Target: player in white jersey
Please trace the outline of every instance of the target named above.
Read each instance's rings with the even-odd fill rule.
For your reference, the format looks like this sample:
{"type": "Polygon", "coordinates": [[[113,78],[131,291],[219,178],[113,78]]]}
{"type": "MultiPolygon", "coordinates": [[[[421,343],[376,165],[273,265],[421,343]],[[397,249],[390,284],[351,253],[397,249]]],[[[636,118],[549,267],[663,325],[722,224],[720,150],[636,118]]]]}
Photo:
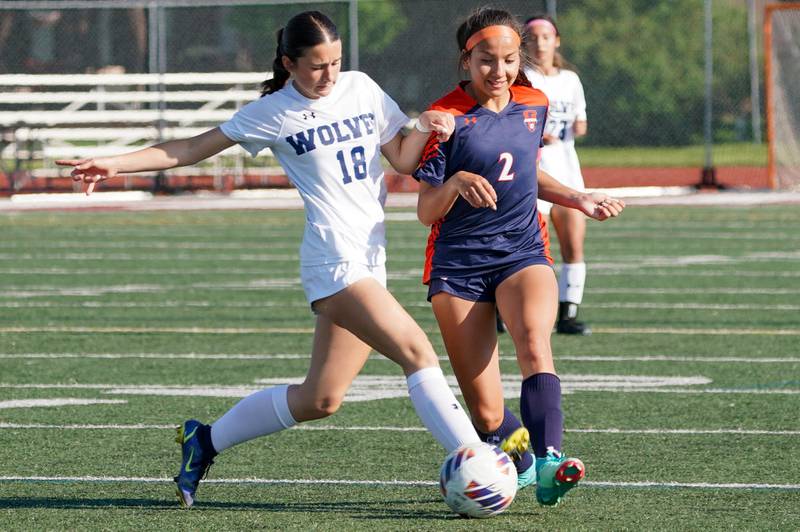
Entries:
{"type": "MultiPolygon", "coordinates": [[[[565,64],[558,50],[560,43],[560,34],[553,20],[547,16],[535,16],[526,21],[528,51],[534,66],[525,69],[525,73],[532,85],[545,93],[550,102],[541,155],[540,165],[543,170],[568,187],[583,191],[584,183],[575,146],[575,138],[585,135],[587,130],[586,105],[583,88],[578,76],[574,71],[564,68],[565,64]]],[[[543,214],[548,214],[557,234],[563,262],[559,277],[559,309],[556,329],[558,333],[586,335],[591,333],[590,326],[577,320],[578,308],[582,301],[586,276],[586,266],[584,256],[584,244],[586,229],[585,216],[579,211],[539,200],[538,207],[543,214]]]]}
{"type": "Polygon", "coordinates": [[[294,16],[279,33],[273,78],[264,83],[263,97],[242,108],[229,122],[194,138],[172,141],[120,156],[58,163],[73,166],[73,180],[87,182],[89,194],[96,183],[120,173],[163,169],[195,163],[238,143],[254,155],[268,146],[278,159],[305,202],[307,222],[301,250],[301,277],[307,298],[317,316],[310,368],[302,384],[269,388],[247,396],[210,426],[190,419],[178,427],[178,441],[182,446],[181,470],[175,478],[180,504],[188,507],[194,503],[196,489],[217,453],[244,441],[286,429],[300,422],[326,417],[337,411],[351,383],[364,365],[372,348],[399,364],[406,375],[411,399],[421,420],[448,453],[462,444],[480,441],[470,421],[449,388],[427,336],[386,289],[384,218],[383,205],[386,194],[381,154],[401,173],[413,172],[432,130],[444,141],[455,129],[452,115],[431,110],[420,115],[417,128],[405,137],[399,132],[408,119],[391,99],[365,73],[340,71],[343,47],[334,23],[322,13],[311,11],[294,16]]]}

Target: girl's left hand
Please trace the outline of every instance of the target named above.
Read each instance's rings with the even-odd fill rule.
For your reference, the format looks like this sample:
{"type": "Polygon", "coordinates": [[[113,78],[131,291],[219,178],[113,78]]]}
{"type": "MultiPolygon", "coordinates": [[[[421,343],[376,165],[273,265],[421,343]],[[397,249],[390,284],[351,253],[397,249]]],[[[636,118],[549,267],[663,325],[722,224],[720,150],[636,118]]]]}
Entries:
{"type": "Polygon", "coordinates": [[[455,128],[455,121],[453,115],[442,111],[429,110],[422,113],[418,118],[421,127],[435,133],[439,142],[446,142],[452,134],[455,128]]]}
{"type": "Polygon", "coordinates": [[[625,207],[625,204],[623,200],[610,197],[602,193],[583,193],[578,198],[579,209],[591,218],[602,221],[612,217],[619,216],[625,207]]]}

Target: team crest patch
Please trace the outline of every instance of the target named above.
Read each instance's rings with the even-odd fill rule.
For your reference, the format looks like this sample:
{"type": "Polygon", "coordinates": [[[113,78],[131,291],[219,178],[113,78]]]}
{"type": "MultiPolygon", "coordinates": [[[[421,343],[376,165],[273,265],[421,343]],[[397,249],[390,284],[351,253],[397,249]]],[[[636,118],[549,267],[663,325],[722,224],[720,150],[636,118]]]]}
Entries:
{"type": "Polygon", "coordinates": [[[527,110],[523,112],[523,119],[525,124],[531,132],[535,132],[538,121],[536,110],[527,110]]]}

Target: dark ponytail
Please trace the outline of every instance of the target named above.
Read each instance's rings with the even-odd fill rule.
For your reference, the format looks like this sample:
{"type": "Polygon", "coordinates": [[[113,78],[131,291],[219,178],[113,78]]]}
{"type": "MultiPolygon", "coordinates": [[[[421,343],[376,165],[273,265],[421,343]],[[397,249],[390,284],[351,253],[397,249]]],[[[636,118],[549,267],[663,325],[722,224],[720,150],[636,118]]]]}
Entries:
{"type": "MultiPolygon", "coordinates": [[[[482,7],[472,13],[458,28],[456,37],[460,52],[460,63],[469,57],[470,52],[466,50],[466,43],[472,35],[485,28],[490,26],[503,25],[513,29],[522,38],[524,34],[523,28],[519,21],[512,14],[505,10],[486,7],[482,7]]],[[[520,69],[513,85],[522,85],[530,88],[531,84],[525,75],[522,69],[523,65],[527,64],[527,52],[524,46],[520,46],[520,69]]]]}
{"type": "Polygon", "coordinates": [[[264,81],[261,86],[261,95],[263,96],[277,91],[284,87],[291,75],[283,64],[282,57],[286,55],[293,63],[304,54],[306,49],[316,46],[325,42],[334,42],[340,39],[336,26],[327,16],[318,11],[306,11],[291,18],[284,27],[277,31],[277,39],[276,56],[273,62],[273,78],[264,81]]]}

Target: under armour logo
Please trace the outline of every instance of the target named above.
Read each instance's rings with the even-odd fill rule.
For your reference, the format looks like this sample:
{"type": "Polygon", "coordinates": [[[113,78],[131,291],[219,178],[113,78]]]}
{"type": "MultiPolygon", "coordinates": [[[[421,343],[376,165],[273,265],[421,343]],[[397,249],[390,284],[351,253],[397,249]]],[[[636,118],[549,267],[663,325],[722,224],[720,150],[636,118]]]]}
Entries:
{"type": "Polygon", "coordinates": [[[465,117],[465,125],[467,126],[471,124],[473,124],[473,125],[477,123],[477,117],[465,117]]]}
{"type": "Polygon", "coordinates": [[[304,111],[302,115],[304,120],[307,120],[309,116],[312,118],[316,118],[315,112],[311,111],[307,113],[305,112],[304,111]]]}

